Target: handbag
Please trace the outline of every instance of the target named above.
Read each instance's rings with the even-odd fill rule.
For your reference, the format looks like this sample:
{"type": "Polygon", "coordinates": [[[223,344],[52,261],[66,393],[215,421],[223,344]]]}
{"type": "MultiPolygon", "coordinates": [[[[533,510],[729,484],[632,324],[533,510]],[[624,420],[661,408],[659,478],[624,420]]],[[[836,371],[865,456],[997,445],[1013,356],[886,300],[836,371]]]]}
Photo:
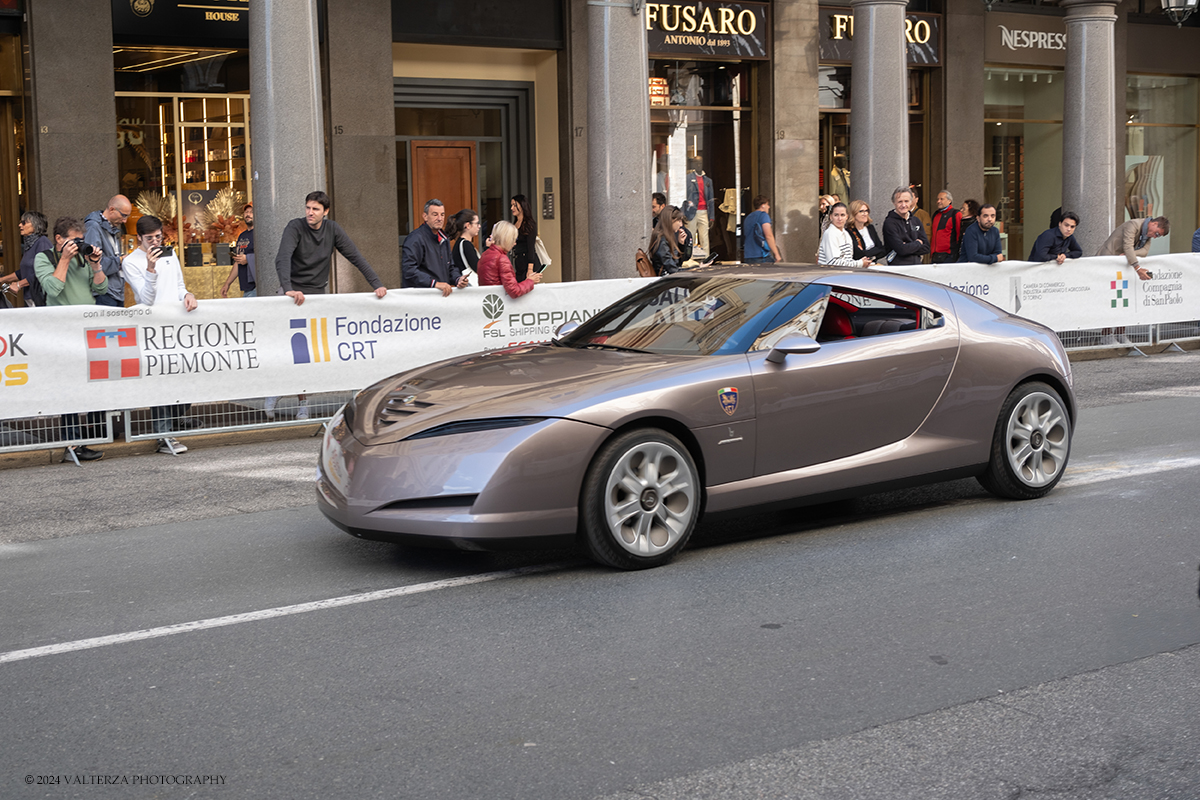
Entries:
{"type": "Polygon", "coordinates": [[[543,271],[551,265],[552,261],[542,240],[538,235],[535,239],[535,251],[537,258],[540,263],[540,269],[537,271],[543,271]]]}
{"type": "Polygon", "coordinates": [[[636,266],[639,277],[657,277],[658,274],[650,259],[644,250],[639,248],[636,254],[636,266]]]}

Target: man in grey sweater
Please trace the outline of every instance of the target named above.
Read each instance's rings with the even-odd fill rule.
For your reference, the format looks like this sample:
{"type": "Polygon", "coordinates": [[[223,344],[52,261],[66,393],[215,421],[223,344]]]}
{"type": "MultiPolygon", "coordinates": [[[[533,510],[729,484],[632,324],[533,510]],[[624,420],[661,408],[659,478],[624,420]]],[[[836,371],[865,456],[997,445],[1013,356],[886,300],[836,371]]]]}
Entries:
{"type": "MultiPolygon", "coordinates": [[[[292,219],[285,228],[276,259],[276,267],[283,293],[292,298],[297,306],[304,304],[305,294],[326,294],[328,285],[328,279],[333,251],[337,250],[358,268],[373,288],[376,296],[381,299],[387,294],[387,290],[371,267],[342,228],[335,221],[326,219],[331,202],[329,197],[324,191],[315,191],[306,196],[305,217],[292,219]]],[[[306,394],[297,395],[298,403],[295,414],[297,421],[310,418],[306,394]]],[[[268,420],[274,420],[279,396],[265,397],[264,412],[268,420]]]]}
{"type": "Polygon", "coordinates": [[[329,197],[324,191],[315,191],[306,196],[305,217],[292,219],[285,228],[276,259],[276,267],[281,287],[299,306],[303,303],[305,294],[326,294],[332,254],[335,249],[355,265],[373,288],[377,297],[383,298],[388,292],[373,269],[360,253],[350,238],[337,222],[326,219],[331,202],[329,197]]]}

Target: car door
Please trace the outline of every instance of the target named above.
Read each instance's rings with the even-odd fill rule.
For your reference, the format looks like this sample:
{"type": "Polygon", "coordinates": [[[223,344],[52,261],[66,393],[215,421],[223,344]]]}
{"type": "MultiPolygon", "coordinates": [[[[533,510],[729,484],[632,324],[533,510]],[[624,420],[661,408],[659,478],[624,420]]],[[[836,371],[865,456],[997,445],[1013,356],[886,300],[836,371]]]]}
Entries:
{"type": "Polygon", "coordinates": [[[816,353],[788,355],[781,364],[767,361],[768,350],[749,353],[757,403],[756,474],[761,476],[827,462],[872,450],[901,440],[915,432],[935,405],[946,385],[957,356],[959,337],[948,296],[936,308],[922,307],[921,325],[933,326],[825,342],[816,353]]]}

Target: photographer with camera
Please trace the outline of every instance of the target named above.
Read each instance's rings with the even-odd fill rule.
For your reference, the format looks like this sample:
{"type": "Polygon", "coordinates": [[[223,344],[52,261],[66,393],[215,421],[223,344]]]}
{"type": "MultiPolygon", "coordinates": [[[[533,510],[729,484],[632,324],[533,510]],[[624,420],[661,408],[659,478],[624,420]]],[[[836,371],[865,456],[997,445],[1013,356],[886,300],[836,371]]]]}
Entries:
{"type": "Polygon", "coordinates": [[[124,281],[121,275],[122,257],[121,236],[124,231],[124,225],[132,210],[131,204],[126,196],[119,194],[112,197],[104,210],[92,212],[85,219],[85,241],[102,252],[101,267],[109,282],[106,293],[96,297],[96,304],[122,308],[125,304],[124,281]]]}
{"type": "MultiPolygon", "coordinates": [[[[102,252],[83,241],[84,227],[76,218],[60,217],[54,225],[54,248],[40,253],[34,259],[34,273],[46,296],[46,306],[95,305],[97,296],[107,293],[108,280],[101,266],[102,252]]],[[[62,415],[63,438],[68,441],[83,438],[77,413],[62,415]]],[[[71,450],[79,460],[90,461],[101,458],[103,453],[85,446],[69,447],[62,461],[70,460],[71,450]]],[[[104,412],[93,411],[88,413],[88,424],[93,427],[104,422],[104,412]]]]}
{"type": "MultiPolygon", "coordinates": [[[[172,248],[164,244],[163,224],[157,217],[147,215],[139,218],[137,224],[138,248],[125,257],[122,266],[123,276],[131,289],[137,304],[151,306],[167,306],[181,303],[188,313],[199,307],[195,296],[186,289],[181,265],[172,248]]],[[[175,455],[187,451],[187,447],[172,437],[165,436],[173,430],[173,421],[181,418],[188,411],[188,403],[151,408],[154,432],[161,435],[157,452],[175,455]]]]}
{"type": "Polygon", "coordinates": [[[97,296],[105,295],[109,287],[108,280],[101,265],[103,254],[101,250],[86,243],[83,238],[84,226],[76,219],[69,217],[59,217],[54,226],[54,249],[38,254],[34,262],[35,274],[45,293],[47,306],[80,305],[95,305],[97,296]]]}

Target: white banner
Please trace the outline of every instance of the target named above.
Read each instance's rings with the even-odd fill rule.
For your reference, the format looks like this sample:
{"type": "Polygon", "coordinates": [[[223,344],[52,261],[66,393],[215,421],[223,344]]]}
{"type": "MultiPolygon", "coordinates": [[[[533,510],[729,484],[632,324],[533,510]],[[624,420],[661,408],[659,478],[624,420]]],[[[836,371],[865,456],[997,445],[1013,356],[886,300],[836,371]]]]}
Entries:
{"type": "MultiPolygon", "coordinates": [[[[445,297],[433,289],[393,290],[382,300],[371,294],[307,295],[303,307],[284,297],[200,301],[199,309],[84,306],[11,310],[0,315],[0,417],[13,418],[50,414],[357,389],[395,373],[445,358],[532,341],[546,341],[561,323],[584,320],[630,292],[645,279],[627,279],[544,284],[522,298],[510,299],[500,287],[472,287],[445,297]]],[[[1200,319],[1200,254],[1176,254],[1142,259],[1154,279],[1140,282],[1121,257],[1086,258],[1059,265],[1008,261],[996,265],[950,264],[898,267],[890,270],[944,283],[1059,331],[1183,321],[1200,319]]]]}
{"type": "Polygon", "coordinates": [[[1200,254],[1173,254],[1143,258],[1140,263],[1154,275],[1150,280],[1140,280],[1123,256],[1082,258],[1059,264],[1007,261],[992,265],[965,263],[887,267],[887,270],[945,284],[987,301],[1007,311],[1039,322],[1059,331],[1165,323],[1200,319],[1200,254]]]}
{"type": "Polygon", "coordinates": [[[541,285],[518,299],[509,298],[500,287],[471,287],[444,297],[434,289],[393,290],[381,299],[371,294],[307,295],[302,307],[286,297],[208,300],[188,314],[182,307],[129,307],[78,306],[13,310],[0,315],[0,417],[11,418],[89,410],[120,409],[193,402],[357,389],[398,372],[445,358],[532,341],[546,341],[562,322],[582,321],[633,290],[642,278],[541,285]]]}

